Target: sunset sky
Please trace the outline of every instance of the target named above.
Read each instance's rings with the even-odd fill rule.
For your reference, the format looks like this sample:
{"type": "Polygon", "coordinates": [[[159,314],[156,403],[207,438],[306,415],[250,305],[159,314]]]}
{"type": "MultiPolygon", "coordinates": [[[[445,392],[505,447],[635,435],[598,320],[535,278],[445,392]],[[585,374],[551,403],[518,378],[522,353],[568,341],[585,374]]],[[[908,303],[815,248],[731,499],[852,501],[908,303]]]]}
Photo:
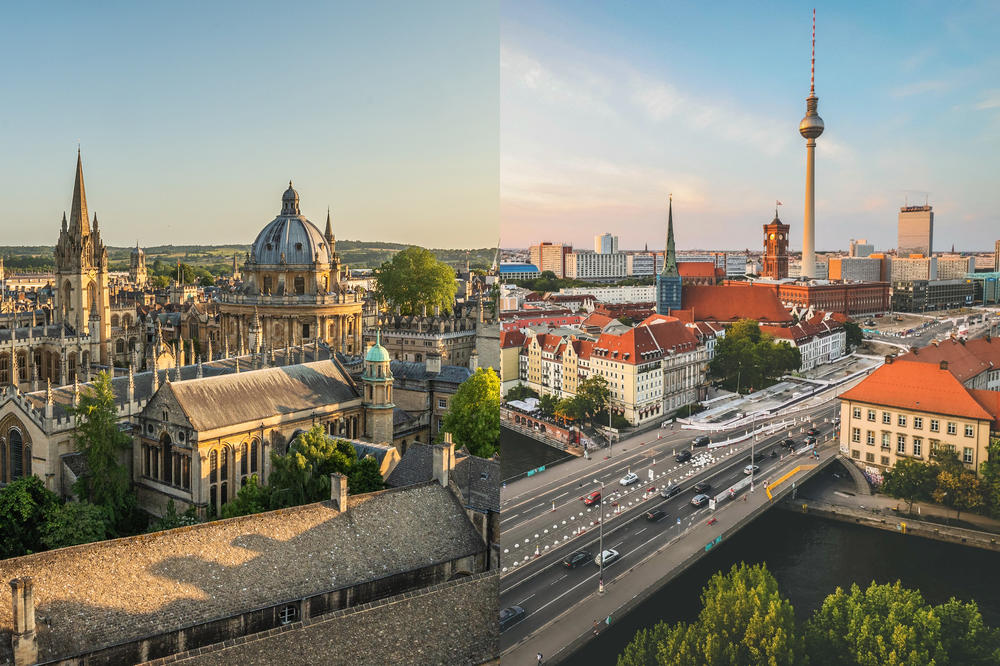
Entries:
{"type": "Polygon", "coordinates": [[[322,228],[330,205],[337,239],[398,241],[445,247],[495,246],[498,222],[498,11],[496,2],[455,2],[309,2],[15,3],[6,5],[0,34],[5,106],[0,113],[0,180],[2,187],[3,244],[55,244],[63,211],[70,208],[78,140],[82,150],[89,207],[98,213],[106,244],[248,243],[280,211],[280,197],[291,178],[300,194],[303,213],[322,228]]]}
{"type": "MultiPolygon", "coordinates": [[[[622,248],[663,247],[667,194],[672,192],[678,248],[760,249],[762,228],[774,215],[774,201],[781,200],[780,219],[792,225],[791,248],[801,248],[806,151],[797,130],[809,91],[811,3],[689,3],[515,2],[501,4],[501,222],[504,247],[523,247],[540,240],[565,241],[592,249],[594,234],[607,231],[620,235],[622,248]]],[[[846,249],[850,237],[867,238],[881,249],[895,247],[898,207],[907,200],[935,206],[935,247],[991,250],[1000,233],[1000,189],[997,185],[1000,144],[1000,50],[996,36],[1000,7],[997,3],[890,2],[817,4],[816,90],[826,129],[817,146],[816,250],[846,249]]]]}

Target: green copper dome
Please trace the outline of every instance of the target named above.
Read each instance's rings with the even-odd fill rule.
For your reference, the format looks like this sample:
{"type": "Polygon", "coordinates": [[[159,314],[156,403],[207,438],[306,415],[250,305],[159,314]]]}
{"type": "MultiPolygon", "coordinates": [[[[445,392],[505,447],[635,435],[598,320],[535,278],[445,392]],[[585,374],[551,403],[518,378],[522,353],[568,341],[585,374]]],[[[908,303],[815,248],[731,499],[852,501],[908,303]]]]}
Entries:
{"type": "Polygon", "coordinates": [[[380,331],[378,331],[376,342],[368,351],[365,357],[365,361],[378,363],[391,361],[389,353],[380,343],[380,331]]]}

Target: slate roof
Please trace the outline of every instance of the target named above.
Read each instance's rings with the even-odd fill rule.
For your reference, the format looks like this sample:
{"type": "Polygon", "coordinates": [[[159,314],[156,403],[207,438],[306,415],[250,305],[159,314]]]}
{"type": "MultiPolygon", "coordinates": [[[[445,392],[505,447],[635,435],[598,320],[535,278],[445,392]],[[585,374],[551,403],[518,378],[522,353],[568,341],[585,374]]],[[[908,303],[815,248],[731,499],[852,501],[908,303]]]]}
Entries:
{"type": "Polygon", "coordinates": [[[433,448],[431,444],[413,443],[408,447],[398,463],[385,481],[388,487],[402,487],[426,482],[433,477],[433,448]]]}
{"type": "MultiPolygon", "coordinates": [[[[276,604],[483,552],[487,548],[454,495],[434,482],[348,498],[348,511],[340,512],[329,501],[160,532],[44,552],[0,561],[0,578],[5,581],[26,576],[33,578],[38,628],[39,661],[54,659],[276,604]]],[[[10,636],[12,625],[11,587],[0,585],[0,635],[10,636]]],[[[0,662],[11,661],[10,640],[0,641],[0,662]]]]}
{"type": "Polygon", "coordinates": [[[998,415],[988,411],[950,371],[933,364],[896,359],[883,365],[857,385],[840,395],[841,399],[938,414],[995,421],[998,415]]]}
{"type": "Polygon", "coordinates": [[[390,365],[390,370],[394,378],[401,379],[432,380],[449,383],[460,384],[472,375],[472,371],[463,366],[442,365],[440,373],[427,373],[426,364],[422,362],[399,361],[393,360],[390,365]]]}
{"type": "Polygon", "coordinates": [[[310,409],[318,405],[344,403],[360,398],[361,394],[351,378],[337,363],[327,360],[231,374],[194,381],[173,382],[160,389],[170,391],[194,428],[203,431],[310,409]]]}
{"type": "MultiPolygon", "coordinates": [[[[500,499],[499,495],[500,479],[499,461],[458,453],[456,459],[455,467],[452,471],[452,478],[461,490],[467,506],[484,511],[500,512],[500,499]]],[[[406,451],[386,480],[387,487],[402,487],[426,482],[433,478],[433,445],[427,444],[413,443],[406,451]]]]}

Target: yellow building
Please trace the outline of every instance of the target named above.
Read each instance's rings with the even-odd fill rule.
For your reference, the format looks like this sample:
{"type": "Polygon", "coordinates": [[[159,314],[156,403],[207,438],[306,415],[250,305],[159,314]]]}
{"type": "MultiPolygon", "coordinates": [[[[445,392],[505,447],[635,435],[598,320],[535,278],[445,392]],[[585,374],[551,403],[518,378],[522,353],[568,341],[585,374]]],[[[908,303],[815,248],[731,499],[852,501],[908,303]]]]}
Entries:
{"type": "Polygon", "coordinates": [[[841,420],[840,451],[874,473],[880,473],[892,467],[898,459],[905,458],[928,461],[932,452],[942,447],[952,449],[968,469],[978,473],[981,463],[987,460],[990,436],[999,430],[1000,392],[966,388],[949,370],[947,360],[937,365],[887,357],[885,364],[856,386],[841,395],[841,420]]]}

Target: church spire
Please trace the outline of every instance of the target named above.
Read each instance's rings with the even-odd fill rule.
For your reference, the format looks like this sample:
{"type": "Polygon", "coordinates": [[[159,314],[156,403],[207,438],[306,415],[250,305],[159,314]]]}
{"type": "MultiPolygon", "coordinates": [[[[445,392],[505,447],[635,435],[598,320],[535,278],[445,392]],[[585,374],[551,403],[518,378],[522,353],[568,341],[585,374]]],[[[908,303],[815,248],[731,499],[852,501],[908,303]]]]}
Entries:
{"type": "Polygon", "coordinates": [[[679,275],[677,266],[672,216],[672,194],[669,195],[668,214],[668,225],[666,245],[663,267],[660,274],[667,277],[675,277],[679,275]]]}
{"type": "Polygon", "coordinates": [[[79,233],[80,236],[85,236],[89,234],[89,224],[83,175],[81,154],[78,147],[78,157],[70,219],[70,232],[74,234],[79,233]]]}
{"type": "Polygon", "coordinates": [[[328,212],[326,222],[326,226],[325,230],[324,235],[328,243],[332,246],[334,239],[331,216],[330,208],[328,206],[328,212]]]}

